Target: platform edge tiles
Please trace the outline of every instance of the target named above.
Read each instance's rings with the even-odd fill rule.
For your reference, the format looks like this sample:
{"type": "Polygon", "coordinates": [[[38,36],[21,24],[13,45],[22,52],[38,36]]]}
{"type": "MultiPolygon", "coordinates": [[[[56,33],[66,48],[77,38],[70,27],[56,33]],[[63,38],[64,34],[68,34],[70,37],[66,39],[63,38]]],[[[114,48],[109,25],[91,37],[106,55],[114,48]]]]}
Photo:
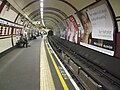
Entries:
{"type": "Polygon", "coordinates": [[[52,76],[48,62],[46,53],[45,48],[44,41],[43,39],[41,43],[40,54],[40,90],[55,90],[55,87],[52,76]]]}

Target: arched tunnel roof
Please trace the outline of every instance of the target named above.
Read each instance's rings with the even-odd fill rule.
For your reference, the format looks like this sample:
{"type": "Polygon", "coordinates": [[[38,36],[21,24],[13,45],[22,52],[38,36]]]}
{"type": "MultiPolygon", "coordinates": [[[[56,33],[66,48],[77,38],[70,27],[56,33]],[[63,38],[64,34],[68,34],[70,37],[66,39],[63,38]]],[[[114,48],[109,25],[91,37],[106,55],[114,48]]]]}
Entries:
{"type": "MultiPolygon", "coordinates": [[[[47,27],[53,27],[51,23],[51,21],[54,22],[52,21],[56,22],[60,22],[62,21],[71,15],[75,13],[87,5],[88,5],[96,1],[94,0],[69,0],[70,1],[66,0],[43,0],[43,5],[44,3],[43,10],[44,20],[48,20],[45,23],[46,26],[47,24],[47,27]]],[[[7,0],[10,4],[14,4],[12,6],[15,8],[19,8],[18,10],[18,12],[22,12],[20,11],[19,10],[20,8],[24,14],[25,13],[30,19],[30,20],[35,21],[36,21],[41,19],[40,12],[40,0],[7,0]],[[15,4],[17,5],[14,5],[15,4]]]]}
{"type": "MultiPolygon", "coordinates": [[[[52,19],[50,20],[47,20],[45,23],[46,26],[48,27],[48,26],[52,27],[55,25],[51,24],[51,21],[52,20],[53,21],[55,22],[58,21],[60,22],[65,20],[67,18],[72,15],[75,15],[76,12],[79,11],[85,7],[97,1],[100,1],[98,0],[43,0],[43,16],[44,20],[49,19],[47,18],[52,19]]],[[[28,16],[28,20],[33,22],[37,20],[41,20],[40,11],[40,1],[42,0],[6,0],[10,3],[18,12],[19,13],[15,20],[16,21],[19,15],[22,14],[23,16],[27,15],[28,16]]],[[[115,6],[119,5],[113,1],[115,0],[109,0],[112,5],[113,3],[113,6],[112,6],[115,11],[116,16],[120,15],[119,14],[119,11],[116,9],[119,9],[115,6]]],[[[3,8],[0,8],[0,12],[2,9],[3,8]]],[[[120,1],[118,0],[117,0],[118,2],[120,1]]],[[[3,0],[5,1],[7,1],[5,0],[3,0]]]]}

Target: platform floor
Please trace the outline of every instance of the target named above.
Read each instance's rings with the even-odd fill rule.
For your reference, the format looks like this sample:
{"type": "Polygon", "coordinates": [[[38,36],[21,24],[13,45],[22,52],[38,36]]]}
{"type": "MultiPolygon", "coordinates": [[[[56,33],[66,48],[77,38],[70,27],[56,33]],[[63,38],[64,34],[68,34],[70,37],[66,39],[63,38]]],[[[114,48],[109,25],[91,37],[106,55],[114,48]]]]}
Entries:
{"type": "Polygon", "coordinates": [[[37,38],[37,39],[31,41],[30,43],[30,47],[26,48],[19,48],[15,49],[6,55],[1,58],[0,59],[0,90],[80,90],[65,68],[50,46],[46,39],[37,38]]]}

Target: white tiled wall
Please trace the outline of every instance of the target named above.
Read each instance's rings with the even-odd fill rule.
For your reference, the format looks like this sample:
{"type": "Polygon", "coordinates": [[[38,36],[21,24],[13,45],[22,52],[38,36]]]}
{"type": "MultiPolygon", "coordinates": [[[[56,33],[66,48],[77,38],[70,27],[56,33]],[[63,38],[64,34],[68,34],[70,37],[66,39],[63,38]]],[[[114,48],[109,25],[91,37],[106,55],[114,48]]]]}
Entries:
{"type": "Polygon", "coordinates": [[[5,39],[0,39],[0,53],[10,48],[11,46],[12,48],[11,38],[7,38],[5,39]]]}
{"type": "Polygon", "coordinates": [[[17,15],[17,13],[13,10],[11,8],[10,6],[8,10],[8,6],[6,5],[5,5],[0,15],[0,17],[2,17],[3,18],[14,22],[15,19],[17,15]]]}

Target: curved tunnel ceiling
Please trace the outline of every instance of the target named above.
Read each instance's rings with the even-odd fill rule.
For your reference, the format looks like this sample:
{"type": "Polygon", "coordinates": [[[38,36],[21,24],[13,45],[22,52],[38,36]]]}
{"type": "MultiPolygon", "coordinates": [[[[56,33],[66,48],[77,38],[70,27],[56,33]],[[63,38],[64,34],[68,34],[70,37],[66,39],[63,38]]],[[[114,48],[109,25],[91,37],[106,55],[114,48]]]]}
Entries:
{"type": "Polygon", "coordinates": [[[52,28],[54,25],[58,27],[57,23],[53,20],[50,18],[45,18],[44,20],[45,24],[47,24],[51,26],[52,28]],[[48,22],[49,21],[51,22],[48,22]]]}
{"type": "MultiPolygon", "coordinates": [[[[44,11],[45,16],[46,14],[50,14],[54,16],[53,17],[55,16],[61,20],[65,19],[64,18],[58,14],[54,12],[50,11],[44,11]]],[[[32,20],[40,14],[39,10],[38,12],[37,12],[30,16],[30,17],[32,20]]]]}
{"type": "MultiPolygon", "coordinates": [[[[61,15],[65,18],[69,17],[66,15],[68,14],[66,14],[62,11],[58,9],[51,7],[44,7],[44,12],[51,11],[61,15]]],[[[40,14],[40,9],[38,9],[32,12],[31,13],[30,15],[29,13],[29,17],[30,17],[36,13],[38,13],[39,12],[40,14]]]]}
{"type": "MultiPolygon", "coordinates": [[[[44,16],[44,19],[49,18],[53,19],[55,22],[59,23],[59,22],[56,18],[49,16],[44,16]]],[[[41,17],[38,17],[34,19],[36,20],[36,21],[41,19],[39,18],[41,17]]]]}
{"type": "MultiPolygon", "coordinates": [[[[57,22],[63,21],[65,19],[69,16],[73,14],[81,9],[86,6],[90,4],[91,3],[95,2],[97,0],[43,0],[44,4],[44,20],[46,20],[47,24],[47,26],[51,27],[49,26],[53,27],[51,23],[52,21],[57,22]],[[49,17],[52,20],[48,20],[49,17]]],[[[24,13],[25,12],[31,20],[40,20],[40,5],[39,0],[14,0],[14,1],[21,9],[21,11],[22,9],[24,13]]]]}

